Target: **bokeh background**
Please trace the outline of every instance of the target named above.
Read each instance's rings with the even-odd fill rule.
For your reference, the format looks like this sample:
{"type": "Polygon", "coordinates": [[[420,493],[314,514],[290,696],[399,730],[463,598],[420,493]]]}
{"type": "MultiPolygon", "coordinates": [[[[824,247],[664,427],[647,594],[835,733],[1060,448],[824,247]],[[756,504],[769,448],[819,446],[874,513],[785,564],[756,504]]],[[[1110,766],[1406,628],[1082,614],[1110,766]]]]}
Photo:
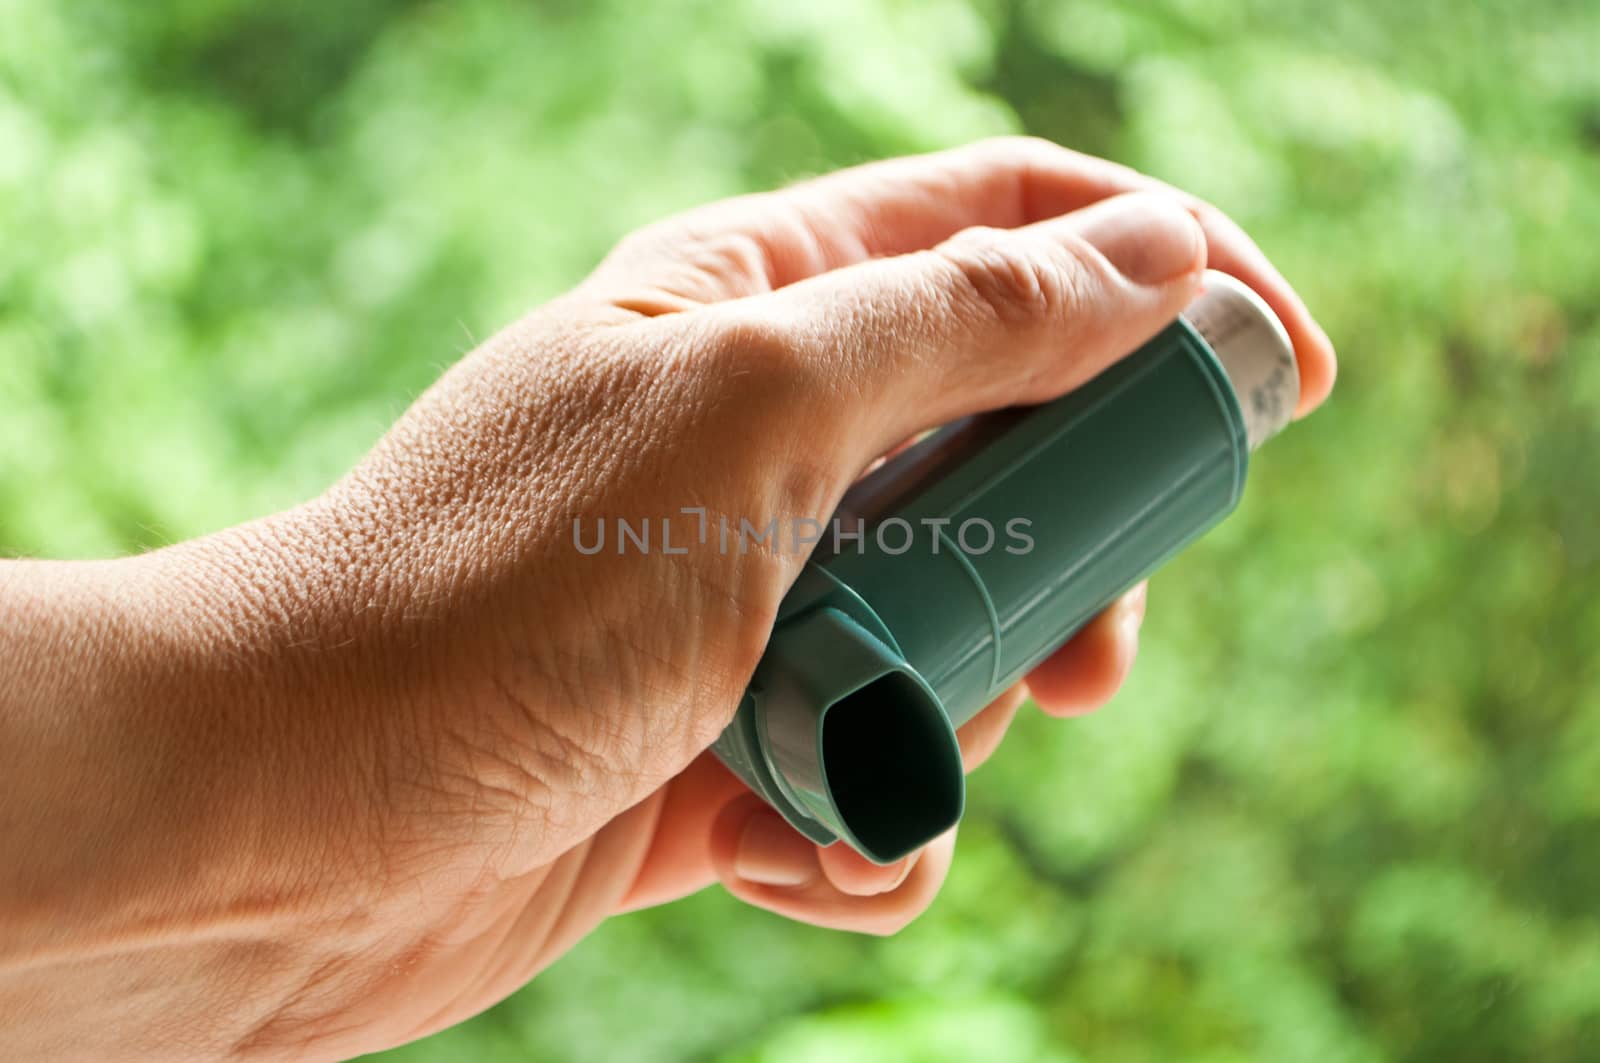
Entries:
{"type": "Polygon", "coordinates": [[[0,553],[111,556],[219,528],[316,494],[359,456],[412,397],[477,338],[578,279],[627,229],[684,206],[865,160],[1023,129],[1129,163],[1206,195],[1244,222],[1298,286],[1341,348],[1344,372],[1332,403],[1261,454],[1241,512],[1159,575],[1137,674],[1115,705],[1092,719],[1057,724],[1033,713],[974,781],[955,872],[932,912],[893,940],[860,939],[789,924],[711,891],[669,908],[614,920],[525,990],[480,1018],[388,1057],[399,1060],[671,1061],[1596,1060],[1600,1055],[1600,7],[1589,0],[941,0],[431,1],[392,0],[0,0],[0,553]]]}

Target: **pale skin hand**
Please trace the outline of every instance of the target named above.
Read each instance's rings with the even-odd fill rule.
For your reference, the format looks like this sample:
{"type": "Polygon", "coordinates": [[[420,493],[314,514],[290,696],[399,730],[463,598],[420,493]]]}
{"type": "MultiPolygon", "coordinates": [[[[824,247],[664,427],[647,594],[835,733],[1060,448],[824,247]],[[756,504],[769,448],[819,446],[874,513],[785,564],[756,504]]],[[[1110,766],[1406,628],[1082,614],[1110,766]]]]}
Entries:
{"type": "MultiPolygon", "coordinates": [[[[784,190],[703,207],[628,237],[580,287],[507,329],[445,374],[349,476],[304,507],[129,560],[88,563],[0,562],[0,1027],[17,1058],[343,1057],[416,1038],[476,1013],[521,985],[611,913],[669,901],[719,880],[740,899],[810,923],[882,934],[900,928],[930,903],[952,859],[952,836],[889,868],[803,841],[704,752],[731,716],[801,557],[790,552],[577,555],[572,521],[669,515],[688,505],[731,515],[824,517],[863,468],[920,430],[973,412],[1058,396],[1152,335],[1187,303],[1207,262],[1253,285],[1285,320],[1301,366],[1301,415],[1325,398],[1335,375],[1332,349],[1295,294],[1242,232],[1214,210],[1126,169],[1037,141],[1014,139],[850,170],[784,190]]],[[[969,769],[991,754],[1028,691],[1051,714],[1087,712],[1112,697],[1132,662],[1145,601],[1138,588],[961,731],[969,769]]]]}

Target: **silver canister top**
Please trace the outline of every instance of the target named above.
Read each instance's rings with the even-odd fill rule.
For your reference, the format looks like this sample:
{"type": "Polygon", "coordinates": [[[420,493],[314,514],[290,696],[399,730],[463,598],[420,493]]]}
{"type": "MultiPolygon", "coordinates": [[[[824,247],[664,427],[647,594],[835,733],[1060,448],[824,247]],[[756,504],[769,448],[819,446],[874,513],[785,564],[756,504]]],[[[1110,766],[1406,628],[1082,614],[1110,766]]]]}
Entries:
{"type": "Polygon", "coordinates": [[[1292,344],[1281,322],[1261,297],[1243,283],[1219,271],[1207,270],[1203,277],[1201,293],[1182,314],[1217,354],[1235,390],[1244,418],[1249,448],[1253,451],[1288,424],[1299,401],[1299,375],[1292,344]]]}

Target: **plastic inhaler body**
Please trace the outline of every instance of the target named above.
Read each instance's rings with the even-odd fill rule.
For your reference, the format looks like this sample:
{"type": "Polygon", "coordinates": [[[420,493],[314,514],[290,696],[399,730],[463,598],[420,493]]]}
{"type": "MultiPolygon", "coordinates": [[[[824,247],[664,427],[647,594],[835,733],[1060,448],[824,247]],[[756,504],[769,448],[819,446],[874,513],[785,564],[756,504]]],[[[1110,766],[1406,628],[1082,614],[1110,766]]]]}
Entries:
{"type": "Polygon", "coordinates": [[[853,486],[780,609],[771,639],[734,720],[713,747],[721,759],[807,836],[822,845],[841,840],[876,862],[891,863],[954,826],[963,811],[965,778],[954,731],[1056,649],[1119,595],[1229,513],[1240,499],[1251,449],[1287,423],[1299,394],[1293,352],[1282,326],[1259,298],[1234,279],[1208,272],[1202,294],[1178,321],[1088,383],[1051,403],[987,414],[943,427],[853,486]]]}

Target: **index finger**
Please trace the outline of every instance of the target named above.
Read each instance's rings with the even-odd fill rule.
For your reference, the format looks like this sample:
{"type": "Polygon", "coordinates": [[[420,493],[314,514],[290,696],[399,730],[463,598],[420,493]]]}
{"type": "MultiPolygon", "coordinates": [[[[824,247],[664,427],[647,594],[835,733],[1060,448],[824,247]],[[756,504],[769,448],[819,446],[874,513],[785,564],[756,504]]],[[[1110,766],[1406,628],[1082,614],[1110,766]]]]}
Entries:
{"type": "Polygon", "coordinates": [[[1208,265],[1238,278],[1260,294],[1284,324],[1294,346],[1302,383],[1297,417],[1310,412],[1329,394],[1337,371],[1333,345],[1289,283],[1237,224],[1211,204],[1130,168],[1032,137],[1001,137],[943,151],[865,164],[807,180],[777,191],[738,197],[697,208],[651,228],[643,243],[662,255],[710,235],[733,234],[754,241],[767,286],[773,289],[875,257],[903,254],[934,247],[963,229],[975,227],[1014,228],[1066,214],[1106,198],[1138,190],[1174,196],[1200,222],[1207,240],[1208,265]]]}

